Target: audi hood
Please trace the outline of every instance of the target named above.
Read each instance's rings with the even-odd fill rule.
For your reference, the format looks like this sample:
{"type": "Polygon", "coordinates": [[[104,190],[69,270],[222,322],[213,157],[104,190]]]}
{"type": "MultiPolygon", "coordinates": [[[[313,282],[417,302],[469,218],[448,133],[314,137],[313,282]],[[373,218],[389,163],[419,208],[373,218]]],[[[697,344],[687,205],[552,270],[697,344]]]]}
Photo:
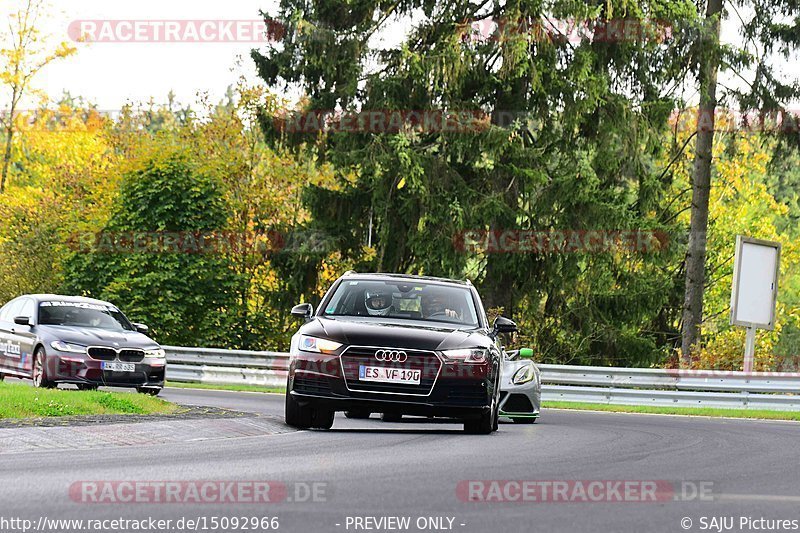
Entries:
{"type": "Polygon", "coordinates": [[[347,345],[392,347],[425,350],[445,350],[477,347],[488,348],[493,344],[486,329],[460,326],[444,323],[435,326],[428,322],[412,320],[392,320],[375,317],[316,317],[300,328],[299,334],[328,339],[347,345]]]}

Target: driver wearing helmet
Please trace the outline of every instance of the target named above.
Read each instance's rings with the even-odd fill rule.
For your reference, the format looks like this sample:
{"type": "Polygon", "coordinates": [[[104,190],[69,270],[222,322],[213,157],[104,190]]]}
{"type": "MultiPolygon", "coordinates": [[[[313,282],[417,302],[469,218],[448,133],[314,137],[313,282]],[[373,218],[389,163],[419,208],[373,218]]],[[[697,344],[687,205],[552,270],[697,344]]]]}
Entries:
{"type": "Polygon", "coordinates": [[[388,316],[391,310],[393,301],[392,294],[388,289],[380,289],[374,290],[370,289],[365,292],[365,306],[367,311],[370,316],[388,316]]]}

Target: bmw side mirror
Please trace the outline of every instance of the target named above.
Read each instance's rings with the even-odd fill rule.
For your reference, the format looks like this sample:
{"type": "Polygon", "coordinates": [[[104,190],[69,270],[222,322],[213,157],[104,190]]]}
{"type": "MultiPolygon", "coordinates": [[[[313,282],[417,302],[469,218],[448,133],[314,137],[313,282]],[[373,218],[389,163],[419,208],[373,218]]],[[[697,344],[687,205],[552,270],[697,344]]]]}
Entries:
{"type": "Polygon", "coordinates": [[[14,318],[14,323],[18,325],[31,326],[31,322],[30,317],[24,316],[18,316],[14,318]]]}
{"type": "Polygon", "coordinates": [[[493,326],[492,337],[496,337],[500,333],[512,333],[517,331],[517,326],[515,322],[510,319],[500,316],[499,316],[494,320],[493,326]]]}
{"type": "Polygon", "coordinates": [[[306,303],[302,303],[293,307],[291,311],[291,315],[300,318],[304,318],[305,320],[309,320],[313,314],[313,308],[312,304],[306,303]]]}
{"type": "Polygon", "coordinates": [[[134,323],[132,324],[138,333],[146,334],[149,332],[149,328],[147,325],[139,323],[134,323]]]}

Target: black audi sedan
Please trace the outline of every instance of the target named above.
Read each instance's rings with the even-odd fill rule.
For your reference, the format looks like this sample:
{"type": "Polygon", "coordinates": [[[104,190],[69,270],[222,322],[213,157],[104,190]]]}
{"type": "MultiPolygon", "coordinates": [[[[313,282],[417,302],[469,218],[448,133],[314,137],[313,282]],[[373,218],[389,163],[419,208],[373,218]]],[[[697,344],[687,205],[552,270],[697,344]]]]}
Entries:
{"type": "Polygon", "coordinates": [[[118,308],[110,303],[89,298],[53,295],[23,295],[9,302],[0,309],[0,379],[9,376],[32,379],[35,387],[51,388],[60,383],[72,383],[83,389],[95,389],[99,386],[134,387],[141,393],[157,395],[164,386],[166,362],[164,350],[147,335],[147,326],[130,322],[118,308]]]}
{"type": "Polygon", "coordinates": [[[384,420],[396,421],[404,415],[454,418],[462,420],[467,433],[488,434],[497,430],[499,386],[504,354],[497,334],[516,330],[516,324],[501,316],[490,325],[477,291],[471,283],[437,278],[389,274],[361,274],[348,272],[331,286],[316,312],[310,304],[299,304],[292,309],[292,315],[305,319],[305,323],[292,338],[285,410],[286,423],[294,427],[326,429],[332,427],[335,411],[345,411],[348,417],[367,417],[372,413],[382,413],[384,420]]]}

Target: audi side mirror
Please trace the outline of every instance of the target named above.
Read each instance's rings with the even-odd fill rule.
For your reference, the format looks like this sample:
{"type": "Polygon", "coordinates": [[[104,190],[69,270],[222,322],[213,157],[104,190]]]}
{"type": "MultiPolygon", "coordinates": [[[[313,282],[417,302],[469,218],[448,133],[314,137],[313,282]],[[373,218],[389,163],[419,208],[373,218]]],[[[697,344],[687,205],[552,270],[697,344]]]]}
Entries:
{"type": "Polygon", "coordinates": [[[500,333],[512,333],[517,331],[517,326],[515,322],[510,319],[500,316],[499,316],[494,320],[493,326],[492,337],[496,337],[500,333]]]}
{"type": "Polygon", "coordinates": [[[312,304],[306,303],[302,303],[293,307],[291,311],[291,315],[299,318],[303,318],[308,321],[313,315],[313,308],[312,304]]]}
{"type": "Polygon", "coordinates": [[[31,326],[31,321],[30,317],[24,316],[18,316],[14,318],[14,323],[18,325],[31,326]]]}

